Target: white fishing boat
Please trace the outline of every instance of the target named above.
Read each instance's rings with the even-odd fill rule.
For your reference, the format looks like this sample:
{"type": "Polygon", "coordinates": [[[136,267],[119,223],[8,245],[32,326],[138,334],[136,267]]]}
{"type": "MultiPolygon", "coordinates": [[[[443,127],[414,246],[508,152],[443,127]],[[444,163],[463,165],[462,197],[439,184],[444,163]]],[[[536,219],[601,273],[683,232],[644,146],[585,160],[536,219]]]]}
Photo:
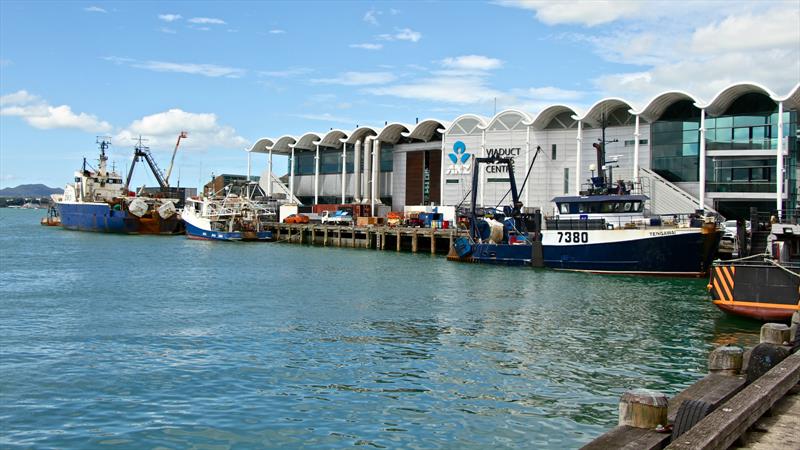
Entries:
{"type": "Polygon", "coordinates": [[[222,190],[206,196],[187,199],[186,204],[182,212],[182,218],[186,226],[187,237],[191,239],[231,241],[267,241],[272,240],[272,232],[265,228],[266,224],[276,220],[275,205],[256,182],[246,182],[238,181],[224,187],[222,190]]]}

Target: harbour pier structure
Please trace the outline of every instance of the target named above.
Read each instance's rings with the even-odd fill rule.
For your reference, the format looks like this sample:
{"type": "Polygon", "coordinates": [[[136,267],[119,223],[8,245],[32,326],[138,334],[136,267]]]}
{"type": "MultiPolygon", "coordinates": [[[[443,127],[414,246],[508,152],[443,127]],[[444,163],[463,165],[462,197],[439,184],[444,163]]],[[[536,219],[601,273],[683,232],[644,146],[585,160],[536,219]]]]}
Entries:
{"type": "Polygon", "coordinates": [[[762,326],[761,343],[749,350],[733,346],[721,346],[710,352],[708,366],[709,374],[670,399],[660,392],[644,389],[637,389],[625,392],[620,398],[618,426],[581,448],[587,450],[615,448],[655,450],[659,449],[678,450],[747,448],[751,449],[800,448],[800,356],[797,333],[800,314],[795,313],[791,327],[784,324],[769,323],[762,326]]]}

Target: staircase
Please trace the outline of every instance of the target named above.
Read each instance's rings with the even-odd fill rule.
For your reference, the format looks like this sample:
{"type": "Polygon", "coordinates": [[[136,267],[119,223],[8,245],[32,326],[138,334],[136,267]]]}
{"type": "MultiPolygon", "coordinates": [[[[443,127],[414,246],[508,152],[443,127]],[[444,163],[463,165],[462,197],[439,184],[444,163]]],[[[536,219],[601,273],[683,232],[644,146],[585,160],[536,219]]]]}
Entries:
{"type": "MultiPolygon", "coordinates": [[[[649,207],[652,214],[686,214],[693,213],[698,207],[699,203],[699,199],[690,194],[651,170],[639,167],[639,176],[643,194],[649,197],[649,207]]],[[[704,209],[718,215],[718,212],[706,204],[704,209]]]]}
{"type": "Polygon", "coordinates": [[[277,178],[273,172],[271,181],[272,185],[271,191],[274,198],[276,194],[281,194],[291,203],[302,205],[302,202],[299,201],[297,197],[290,193],[289,189],[286,185],[282,183],[278,177],[277,178]]]}

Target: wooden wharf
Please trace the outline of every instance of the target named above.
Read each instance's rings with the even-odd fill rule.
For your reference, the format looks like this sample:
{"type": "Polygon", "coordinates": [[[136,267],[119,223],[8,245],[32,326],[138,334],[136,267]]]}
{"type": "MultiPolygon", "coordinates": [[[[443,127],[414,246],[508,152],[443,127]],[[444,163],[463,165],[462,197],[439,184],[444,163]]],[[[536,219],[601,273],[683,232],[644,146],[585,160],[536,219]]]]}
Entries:
{"type": "Polygon", "coordinates": [[[584,446],[584,450],[607,449],[683,450],[696,449],[800,449],[800,356],[797,331],[800,326],[800,314],[794,313],[791,327],[781,324],[766,324],[762,327],[760,344],[746,351],[739,347],[724,346],[716,348],[709,356],[709,374],[671,399],[656,391],[641,389],[626,392],[620,399],[618,426],[584,446]]]}
{"type": "Polygon", "coordinates": [[[447,254],[453,246],[453,242],[457,237],[469,235],[466,230],[435,228],[401,227],[393,227],[382,225],[355,226],[319,224],[314,223],[304,224],[276,223],[266,224],[265,229],[272,231],[274,240],[278,242],[294,243],[311,245],[399,251],[409,251],[415,253],[423,252],[447,254]]]}

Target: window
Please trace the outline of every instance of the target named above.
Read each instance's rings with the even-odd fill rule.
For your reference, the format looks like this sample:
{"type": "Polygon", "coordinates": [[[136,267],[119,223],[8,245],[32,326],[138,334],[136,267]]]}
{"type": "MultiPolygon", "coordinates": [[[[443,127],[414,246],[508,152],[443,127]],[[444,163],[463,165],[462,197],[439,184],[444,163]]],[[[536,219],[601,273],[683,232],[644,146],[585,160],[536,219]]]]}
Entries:
{"type": "Polygon", "coordinates": [[[556,160],[557,158],[557,144],[552,144],[551,151],[551,160],[556,160]]]}
{"type": "Polygon", "coordinates": [[[564,168],[564,194],[568,194],[569,192],[569,168],[564,168]]]}
{"type": "Polygon", "coordinates": [[[560,203],[559,206],[560,212],[563,214],[568,214],[569,212],[569,204],[567,203],[560,203]]]}

